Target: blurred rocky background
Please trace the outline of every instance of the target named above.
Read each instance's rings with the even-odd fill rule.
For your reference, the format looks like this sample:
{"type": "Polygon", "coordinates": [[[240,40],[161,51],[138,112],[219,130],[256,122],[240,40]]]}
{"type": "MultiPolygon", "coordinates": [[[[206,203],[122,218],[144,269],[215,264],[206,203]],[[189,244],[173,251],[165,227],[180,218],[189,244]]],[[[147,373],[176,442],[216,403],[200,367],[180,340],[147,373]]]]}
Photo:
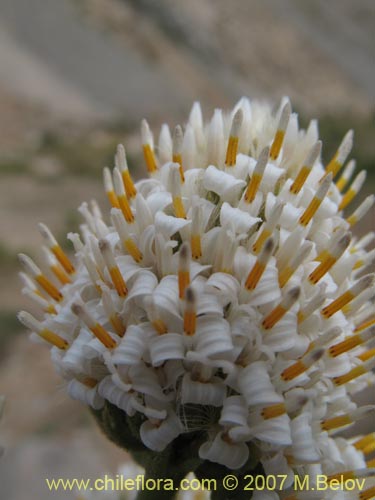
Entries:
{"type": "MultiPolygon", "coordinates": [[[[215,107],[230,106],[242,95],[277,100],[288,94],[304,125],[311,118],[319,118],[324,160],[328,160],[348,128],[354,128],[356,145],[352,155],[358,159],[358,168],[369,169],[369,179],[364,194],[373,191],[375,175],[374,106],[375,81],[374,46],[375,3],[371,0],[54,0],[0,0],[0,270],[2,278],[0,293],[0,393],[7,395],[7,406],[0,430],[0,441],[8,448],[0,466],[1,499],[8,500],[73,498],[68,492],[49,493],[45,486],[44,477],[93,477],[115,472],[125,455],[101,438],[85,408],[67,398],[62,382],[53,372],[47,351],[30,343],[25,332],[15,320],[16,311],[31,305],[21,296],[15,254],[23,250],[37,258],[41,241],[36,226],[39,221],[47,223],[60,238],[80,224],[75,210],[81,202],[95,197],[103,207],[107,207],[101,184],[101,168],[111,164],[116,143],[125,142],[133,175],[138,178],[143,172],[138,132],[140,119],[147,116],[154,129],[166,120],[173,125],[184,121],[194,100],[201,100],[208,117],[215,107]]],[[[361,228],[362,232],[374,227],[374,214],[361,228]]]]}

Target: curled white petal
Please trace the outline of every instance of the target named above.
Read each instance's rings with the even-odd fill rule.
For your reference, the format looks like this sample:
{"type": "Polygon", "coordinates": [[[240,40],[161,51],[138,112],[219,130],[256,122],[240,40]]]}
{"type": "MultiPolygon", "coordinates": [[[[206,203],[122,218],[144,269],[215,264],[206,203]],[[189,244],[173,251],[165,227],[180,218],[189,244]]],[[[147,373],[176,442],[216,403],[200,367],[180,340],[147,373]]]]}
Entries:
{"type": "Polygon", "coordinates": [[[230,200],[237,195],[238,196],[241,190],[246,184],[244,181],[235,179],[230,175],[224,172],[220,171],[211,164],[205,171],[203,179],[203,185],[208,191],[212,191],[220,196],[224,200],[230,200]]]}
{"type": "Polygon", "coordinates": [[[110,375],[104,378],[100,383],[98,387],[98,392],[100,396],[124,411],[128,414],[131,414],[132,410],[132,397],[131,393],[127,393],[122,390],[116,385],[114,383],[110,375]]]}
{"type": "Polygon", "coordinates": [[[202,317],[197,320],[197,332],[194,337],[194,342],[195,350],[204,356],[211,357],[216,357],[231,352],[233,345],[228,322],[223,319],[202,317]]]}
{"type": "Polygon", "coordinates": [[[161,422],[158,422],[154,424],[149,421],[144,422],[140,427],[140,436],[144,444],[151,450],[160,452],[164,450],[168,444],[174,440],[182,431],[182,426],[180,421],[174,413],[170,413],[166,419],[161,422]]]}
{"type": "MultiPolygon", "coordinates": [[[[271,444],[279,446],[286,446],[291,445],[292,441],[290,429],[290,420],[288,416],[284,414],[278,417],[267,420],[263,420],[262,422],[255,425],[250,425],[250,429],[252,433],[256,438],[271,444]]],[[[251,421],[251,415],[250,418],[251,421]]]]}
{"type": "Polygon", "coordinates": [[[221,379],[217,378],[211,381],[203,382],[192,380],[189,374],[186,374],[183,378],[181,386],[181,400],[182,404],[192,403],[204,405],[209,405],[219,407],[221,406],[226,395],[227,390],[225,385],[221,379]]]}
{"type": "Polygon", "coordinates": [[[249,406],[263,404],[274,404],[283,402],[283,397],[276,392],[268,371],[266,363],[262,361],[258,361],[250,364],[250,365],[243,369],[238,381],[241,392],[246,401],[249,406]]]}
{"type": "Polygon", "coordinates": [[[311,424],[311,415],[305,412],[291,420],[292,449],[295,459],[303,463],[315,462],[319,460],[319,456],[312,431],[311,424]]]}
{"type": "Polygon", "coordinates": [[[212,293],[218,296],[221,303],[224,308],[228,303],[233,301],[237,299],[238,294],[240,287],[238,280],[234,278],[234,277],[227,273],[218,272],[211,275],[206,282],[205,287],[208,290],[212,293]]]}
{"type": "Polygon", "coordinates": [[[209,441],[202,444],[199,450],[199,456],[204,459],[223,465],[230,469],[238,469],[245,464],[249,456],[249,447],[244,443],[230,443],[223,439],[222,433],[218,433],[213,441],[209,441]]]}
{"type": "Polygon", "coordinates": [[[167,333],[160,336],[153,338],[149,344],[150,354],[151,361],[153,366],[158,366],[162,364],[168,360],[173,360],[184,359],[185,350],[184,337],[180,334],[171,333],[167,333]]]}
{"type": "Polygon", "coordinates": [[[248,410],[247,404],[242,396],[231,396],[226,398],[224,402],[219,422],[223,426],[247,426],[248,410]]]}
{"type": "Polygon", "coordinates": [[[294,471],[289,465],[282,451],[279,451],[269,458],[265,458],[261,460],[264,470],[266,476],[273,476],[276,480],[276,488],[281,490],[281,484],[283,489],[287,489],[293,484],[294,480],[294,471]]]}
{"type": "Polygon", "coordinates": [[[67,389],[68,393],[72,398],[80,401],[92,407],[93,409],[98,410],[102,408],[104,404],[104,399],[100,396],[98,392],[97,387],[92,388],[88,387],[77,380],[73,379],[69,383],[67,389]]]}
{"type": "Polygon", "coordinates": [[[232,229],[235,234],[248,233],[261,219],[257,217],[253,217],[249,214],[237,208],[234,208],[226,202],[224,202],[221,208],[220,213],[220,220],[221,226],[232,229]]]}
{"type": "Polygon", "coordinates": [[[145,341],[146,343],[147,334],[144,329],[135,325],[130,325],[120,343],[113,352],[112,360],[114,364],[123,365],[128,365],[130,366],[138,364],[146,348],[145,341]]]}
{"type": "Polygon", "coordinates": [[[158,211],[155,216],[155,227],[156,231],[161,232],[166,238],[170,238],[173,235],[191,224],[191,221],[188,220],[167,215],[164,212],[158,211]]]}

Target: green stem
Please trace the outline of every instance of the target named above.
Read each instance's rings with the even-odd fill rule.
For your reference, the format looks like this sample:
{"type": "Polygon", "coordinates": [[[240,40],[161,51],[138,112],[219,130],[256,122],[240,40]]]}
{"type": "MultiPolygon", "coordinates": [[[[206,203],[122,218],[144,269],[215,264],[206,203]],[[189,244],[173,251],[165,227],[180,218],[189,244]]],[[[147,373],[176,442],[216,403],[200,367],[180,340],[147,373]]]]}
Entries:
{"type": "Polygon", "coordinates": [[[144,487],[147,480],[151,480],[148,488],[138,491],[137,500],[165,500],[175,498],[180,482],[190,471],[194,471],[202,462],[198,455],[198,450],[205,437],[205,433],[200,432],[194,433],[182,434],[162,452],[154,452],[145,447],[139,436],[139,429],[143,418],[138,416],[131,417],[115,406],[106,401],[104,408],[99,411],[91,411],[101,429],[109,439],[129,452],[135,461],[145,469],[144,487]]]}

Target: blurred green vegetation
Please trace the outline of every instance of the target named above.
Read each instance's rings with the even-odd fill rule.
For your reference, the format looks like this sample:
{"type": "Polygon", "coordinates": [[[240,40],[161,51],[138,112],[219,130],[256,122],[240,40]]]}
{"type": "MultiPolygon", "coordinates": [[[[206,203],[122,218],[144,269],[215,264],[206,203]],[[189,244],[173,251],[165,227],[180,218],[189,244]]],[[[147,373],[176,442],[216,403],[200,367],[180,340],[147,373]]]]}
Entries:
{"type": "Polygon", "coordinates": [[[3,270],[11,268],[15,265],[17,264],[17,256],[15,252],[7,246],[4,242],[0,241],[0,270],[3,270]]]}
{"type": "Polygon", "coordinates": [[[46,131],[42,138],[38,153],[44,155],[52,155],[57,157],[61,163],[65,173],[73,175],[98,175],[103,166],[107,164],[112,164],[113,160],[113,153],[115,146],[115,142],[109,141],[99,145],[94,141],[91,140],[89,136],[68,138],[50,131],[46,131]]]}
{"type": "Polygon", "coordinates": [[[0,310],[0,361],[6,354],[8,345],[14,340],[15,335],[19,334],[25,331],[24,327],[18,320],[16,315],[18,311],[6,310],[0,310]]]}
{"type": "MultiPolygon", "coordinates": [[[[117,144],[123,141],[127,131],[126,125],[117,123],[110,126],[104,131],[96,131],[70,136],[65,136],[51,131],[47,131],[43,134],[37,154],[42,155],[49,155],[57,158],[63,169],[63,173],[76,176],[93,176],[101,178],[103,166],[113,166],[117,144]]],[[[130,170],[134,171],[139,161],[139,157],[135,157],[127,151],[127,158],[130,170]]]]}
{"type": "Polygon", "coordinates": [[[0,158],[0,175],[21,175],[29,172],[29,166],[26,158],[21,157],[15,158],[0,158]]]}

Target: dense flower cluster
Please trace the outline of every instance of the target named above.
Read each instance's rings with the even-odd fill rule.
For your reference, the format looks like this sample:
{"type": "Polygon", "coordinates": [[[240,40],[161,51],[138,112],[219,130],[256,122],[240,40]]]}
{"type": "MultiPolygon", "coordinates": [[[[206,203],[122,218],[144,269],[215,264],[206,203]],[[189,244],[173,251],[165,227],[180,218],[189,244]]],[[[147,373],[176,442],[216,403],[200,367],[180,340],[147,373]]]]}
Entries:
{"type": "MultiPolygon", "coordinates": [[[[46,246],[43,272],[28,256],[22,254],[24,292],[44,310],[40,320],[23,311],[18,318],[33,331],[33,335],[52,345],[51,354],[55,367],[67,383],[68,394],[99,410],[107,400],[130,415],[141,414],[140,437],[147,448],[159,452],[185,431],[206,430],[207,439],[200,447],[198,456],[236,470],[248,460],[250,442],[258,448],[265,474],[287,474],[284,489],[291,486],[295,474],[369,476],[375,463],[365,457],[375,449],[374,434],[345,440],[339,433],[373,410],[375,406],[357,406],[351,396],[374,382],[375,350],[367,346],[374,337],[374,275],[369,273],[375,250],[366,250],[374,241],[373,233],[357,240],[350,231],[373,205],[374,197],[370,196],[346,217],[342,214],[363,185],[366,173],[360,172],[351,182],[355,161],[345,163],[352,147],[352,131],[348,132],[329,164],[324,167],[320,158],[321,147],[315,120],[303,131],[286,98],[278,109],[243,98],[229,114],[216,109],[210,123],[204,124],[199,104],[194,104],[185,130],[178,125],[171,134],[167,125],[162,126],[157,147],[146,121],[142,123],[143,152],[150,178],[133,183],[123,147],[119,145],[113,170],[104,169],[104,185],[112,208],[110,218],[104,217],[96,203],[82,204],[79,210],[84,219],[80,234],[68,234],[75,248],[75,264],[67,257],[46,225],[39,224],[46,246]]],[[[286,498],[373,498],[375,493],[371,487],[360,494],[299,492],[286,498]]]]}

